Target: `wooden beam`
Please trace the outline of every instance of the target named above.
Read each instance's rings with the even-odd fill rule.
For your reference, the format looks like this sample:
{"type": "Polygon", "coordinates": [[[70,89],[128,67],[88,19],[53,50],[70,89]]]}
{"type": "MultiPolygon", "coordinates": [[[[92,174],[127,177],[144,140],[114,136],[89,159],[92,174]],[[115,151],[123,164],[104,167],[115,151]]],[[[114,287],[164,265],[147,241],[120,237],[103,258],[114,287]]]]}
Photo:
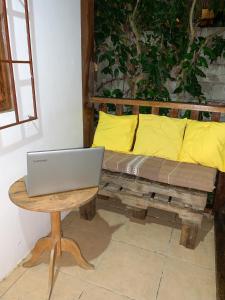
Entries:
{"type": "Polygon", "coordinates": [[[149,107],[158,108],[168,108],[181,110],[192,110],[197,111],[212,112],[225,113],[225,106],[211,105],[196,104],[183,102],[171,102],[149,101],[145,100],[129,99],[125,99],[107,98],[95,97],[91,97],[90,102],[94,104],[103,104],[101,103],[120,105],[120,104],[125,105],[149,107]]]}
{"type": "Polygon", "coordinates": [[[215,226],[215,242],[216,262],[216,278],[217,296],[217,300],[224,300],[225,298],[225,257],[224,253],[225,245],[225,210],[224,208],[215,214],[215,222],[214,220],[215,226]]]}
{"type": "Polygon", "coordinates": [[[90,79],[92,71],[91,70],[91,60],[93,51],[94,29],[94,0],[80,0],[81,8],[81,32],[82,54],[82,80],[83,102],[83,138],[84,146],[89,147],[92,142],[93,131],[92,133],[93,125],[93,108],[87,105],[89,101],[90,93],[90,85],[92,82],[90,79]]]}
{"type": "Polygon", "coordinates": [[[225,173],[223,172],[218,172],[216,186],[215,196],[213,208],[214,212],[218,212],[224,205],[225,207],[225,173]]]}

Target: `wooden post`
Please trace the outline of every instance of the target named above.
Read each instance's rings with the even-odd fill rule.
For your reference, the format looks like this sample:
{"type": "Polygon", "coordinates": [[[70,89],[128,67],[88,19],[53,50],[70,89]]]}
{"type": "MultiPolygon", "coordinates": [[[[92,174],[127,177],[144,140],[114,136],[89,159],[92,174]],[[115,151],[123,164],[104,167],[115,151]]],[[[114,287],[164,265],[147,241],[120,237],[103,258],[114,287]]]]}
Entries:
{"type": "Polygon", "coordinates": [[[79,212],[80,210],[80,216],[82,219],[89,220],[89,221],[93,219],[95,217],[96,211],[96,199],[95,199],[91,201],[85,205],[81,207],[80,206],[79,212]]]}
{"type": "Polygon", "coordinates": [[[81,0],[81,21],[82,55],[82,81],[83,103],[83,139],[85,147],[89,147],[92,143],[93,125],[93,108],[88,105],[90,94],[90,86],[93,82],[90,81],[91,73],[92,72],[91,67],[91,60],[93,52],[94,46],[94,42],[93,44],[94,38],[94,0],[81,0]]]}
{"type": "Polygon", "coordinates": [[[132,217],[140,220],[145,220],[147,215],[148,210],[146,209],[132,208],[132,217]]]}
{"type": "Polygon", "coordinates": [[[183,223],[182,225],[181,232],[180,240],[180,244],[187,248],[194,249],[196,245],[196,241],[198,232],[198,225],[196,224],[187,223],[183,223]]]}
{"type": "Polygon", "coordinates": [[[194,249],[196,246],[197,239],[199,230],[201,228],[202,216],[201,214],[195,214],[195,217],[193,214],[191,218],[187,218],[189,217],[185,216],[180,215],[181,220],[182,218],[182,223],[180,241],[180,245],[182,245],[187,248],[192,249],[194,249]]]}
{"type": "Polygon", "coordinates": [[[225,299],[225,267],[224,269],[225,263],[225,257],[224,253],[225,245],[225,205],[224,207],[219,210],[221,211],[216,212],[215,215],[215,228],[215,241],[216,261],[216,278],[217,298],[218,300],[222,300],[225,299]]]}
{"type": "MultiPolygon", "coordinates": [[[[83,142],[85,147],[90,147],[92,143],[94,131],[94,112],[93,105],[89,104],[90,91],[90,87],[93,82],[93,80],[90,81],[91,74],[93,71],[91,68],[91,60],[93,52],[94,46],[94,0],[81,0],[81,27],[82,49],[82,83],[83,105],[83,142]]],[[[85,219],[90,220],[95,216],[96,208],[95,200],[92,200],[91,202],[84,206],[80,208],[80,216],[85,219]]]]}
{"type": "Polygon", "coordinates": [[[217,177],[216,188],[214,203],[213,207],[213,211],[215,212],[219,212],[220,209],[224,206],[225,206],[225,173],[223,172],[219,172],[217,177]]]}

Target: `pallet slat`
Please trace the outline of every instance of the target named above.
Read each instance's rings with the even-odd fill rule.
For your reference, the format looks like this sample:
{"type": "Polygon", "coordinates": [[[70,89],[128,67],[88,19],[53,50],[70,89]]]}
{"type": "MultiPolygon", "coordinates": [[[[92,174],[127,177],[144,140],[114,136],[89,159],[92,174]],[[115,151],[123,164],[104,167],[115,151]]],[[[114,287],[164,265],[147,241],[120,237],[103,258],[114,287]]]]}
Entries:
{"type": "Polygon", "coordinates": [[[189,117],[193,120],[198,120],[199,118],[199,111],[191,111],[191,116],[189,117]]]}
{"type": "Polygon", "coordinates": [[[99,109],[99,110],[104,112],[107,113],[107,104],[103,103],[104,104],[100,104],[99,109]]]}
{"type": "Polygon", "coordinates": [[[121,105],[116,105],[116,115],[123,115],[123,106],[121,105]]]}
{"type": "Polygon", "coordinates": [[[152,107],[151,113],[155,115],[159,115],[159,107],[152,107]]]}
{"type": "Polygon", "coordinates": [[[221,117],[221,113],[214,113],[216,112],[212,113],[212,121],[217,122],[219,122],[221,117]]]}
{"type": "Polygon", "coordinates": [[[169,115],[169,116],[173,118],[177,118],[179,114],[179,110],[175,109],[171,109],[169,115]]]}
{"type": "Polygon", "coordinates": [[[139,114],[139,106],[133,106],[132,109],[132,113],[135,115],[139,114]]]}

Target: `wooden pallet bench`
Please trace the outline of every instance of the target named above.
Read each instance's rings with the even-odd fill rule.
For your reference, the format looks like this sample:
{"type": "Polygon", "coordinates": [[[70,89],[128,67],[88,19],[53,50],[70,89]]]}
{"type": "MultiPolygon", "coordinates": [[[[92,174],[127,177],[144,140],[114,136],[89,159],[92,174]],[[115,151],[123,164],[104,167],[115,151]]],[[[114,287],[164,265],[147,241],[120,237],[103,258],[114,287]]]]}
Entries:
{"type": "MultiPolygon", "coordinates": [[[[103,170],[99,194],[111,198],[116,198],[129,207],[133,207],[133,216],[145,218],[148,207],[160,209],[178,214],[182,221],[181,231],[180,244],[188,248],[195,248],[196,242],[199,229],[201,226],[202,219],[207,200],[207,192],[190,188],[174,186],[170,184],[160,183],[131,175],[103,170]]],[[[122,115],[125,110],[125,106],[131,107],[133,114],[138,114],[141,107],[149,107],[151,114],[160,114],[160,109],[168,109],[168,116],[178,118],[186,110],[190,111],[190,118],[194,120],[200,120],[203,112],[207,112],[211,113],[211,120],[219,123],[222,113],[225,113],[225,107],[217,105],[201,105],[189,103],[168,102],[146,101],[141,100],[121,99],[97,98],[95,97],[90,99],[87,109],[89,109],[91,123],[89,132],[91,141],[94,131],[94,110],[108,111],[108,104],[115,105],[115,114],[122,115]]],[[[214,211],[218,211],[225,203],[225,173],[218,172],[215,187],[214,211]]],[[[95,205],[92,203],[80,209],[81,215],[87,219],[91,219],[95,213],[95,205]]]]}

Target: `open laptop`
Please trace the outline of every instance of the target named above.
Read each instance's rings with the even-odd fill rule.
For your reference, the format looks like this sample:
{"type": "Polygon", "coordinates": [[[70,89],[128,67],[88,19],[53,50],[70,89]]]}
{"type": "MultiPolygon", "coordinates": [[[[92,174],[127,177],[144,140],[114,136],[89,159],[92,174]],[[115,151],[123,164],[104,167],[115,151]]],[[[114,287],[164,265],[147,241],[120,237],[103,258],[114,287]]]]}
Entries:
{"type": "Polygon", "coordinates": [[[67,149],[59,150],[28,152],[27,155],[27,175],[25,179],[27,191],[29,196],[33,196],[49,194],[53,193],[85,188],[99,185],[104,149],[100,147],[97,148],[67,149]]]}

